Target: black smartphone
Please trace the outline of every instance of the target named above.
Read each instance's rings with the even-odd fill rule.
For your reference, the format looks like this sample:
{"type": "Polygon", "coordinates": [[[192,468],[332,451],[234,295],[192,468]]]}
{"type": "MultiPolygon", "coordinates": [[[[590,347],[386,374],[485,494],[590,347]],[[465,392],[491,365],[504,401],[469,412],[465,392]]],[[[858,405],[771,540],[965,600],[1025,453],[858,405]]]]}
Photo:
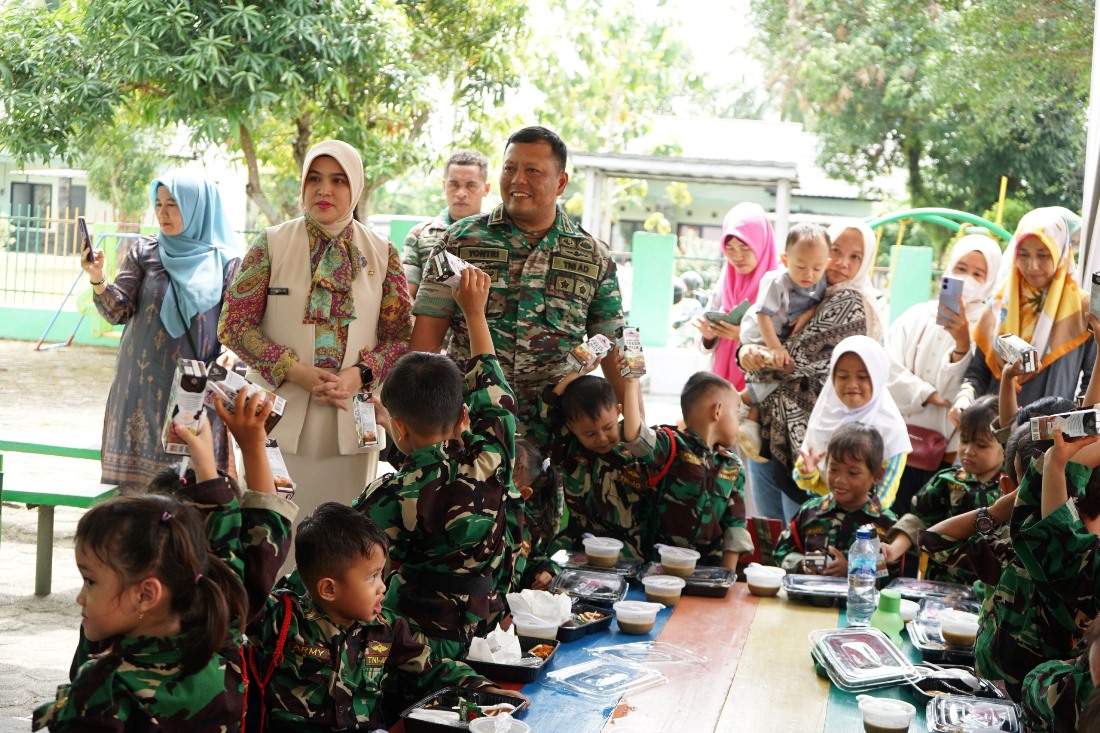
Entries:
{"type": "Polygon", "coordinates": [[[77,216],[77,226],[78,232],[81,242],[81,252],[86,261],[90,263],[95,263],[95,255],[91,236],[88,229],[85,217],[77,216]]]}

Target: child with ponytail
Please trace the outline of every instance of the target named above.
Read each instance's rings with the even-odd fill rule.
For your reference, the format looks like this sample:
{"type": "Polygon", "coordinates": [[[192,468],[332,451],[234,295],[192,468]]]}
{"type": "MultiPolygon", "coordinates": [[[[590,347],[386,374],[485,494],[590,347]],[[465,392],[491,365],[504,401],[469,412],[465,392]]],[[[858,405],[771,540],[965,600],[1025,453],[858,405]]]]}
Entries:
{"type": "MultiPolygon", "coordinates": [[[[204,418],[198,435],[177,428],[177,433],[189,446],[193,471],[185,474],[179,496],[148,494],[117,497],[91,508],[78,523],[75,541],[76,562],[85,583],[76,599],[82,610],[82,648],[78,652],[70,683],[59,686],[56,700],[36,709],[32,729],[146,731],[238,730],[242,723],[245,697],[240,633],[251,614],[249,598],[266,597],[286,556],[296,506],[276,495],[274,483],[259,476],[240,501],[228,478],[217,473],[209,424],[204,418]]],[[[247,470],[260,457],[265,465],[263,424],[270,409],[258,395],[247,401],[242,393],[231,415],[216,404],[218,413],[240,443],[247,470]]]]}

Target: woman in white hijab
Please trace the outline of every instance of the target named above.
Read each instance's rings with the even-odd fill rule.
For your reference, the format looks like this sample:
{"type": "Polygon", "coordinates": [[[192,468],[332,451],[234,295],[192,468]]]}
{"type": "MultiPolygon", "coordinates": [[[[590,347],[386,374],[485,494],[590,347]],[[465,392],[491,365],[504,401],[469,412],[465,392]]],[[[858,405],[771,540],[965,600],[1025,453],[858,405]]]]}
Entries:
{"type": "Polygon", "coordinates": [[[973,234],[960,238],[952,248],[945,273],[962,279],[964,283],[959,314],[940,308],[938,299],[910,307],[890,326],[885,339],[885,347],[891,363],[889,389],[906,423],[936,431],[948,438],[945,457],[940,467],[927,470],[907,464],[893,508],[899,516],[909,512],[911,499],[937,471],[952,464],[958,441],[955,425],[949,418],[949,412],[960,388],[973,351],[971,334],[979,327],[991,328],[994,315],[986,303],[992,294],[1002,255],[999,245],[990,236],[973,234]],[[946,318],[946,325],[937,324],[937,315],[946,318]]]}
{"type": "Polygon", "coordinates": [[[377,387],[397,359],[406,352],[411,329],[411,304],[396,247],[353,218],[365,182],[360,153],[344,142],[329,139],[314,146],[305,156],[300,193],[302,216],[266,230],[254,241],[226,298],[218,335],[250,367],[249,377],[287,400],[283,416],[270,436],[277,439],[291,478],[300,483],[295,500],[303,517],[324,501],[351,502],[361,493],[373,472],[380,446],[360,448],[350,407],[355,393],[377,387]]]}

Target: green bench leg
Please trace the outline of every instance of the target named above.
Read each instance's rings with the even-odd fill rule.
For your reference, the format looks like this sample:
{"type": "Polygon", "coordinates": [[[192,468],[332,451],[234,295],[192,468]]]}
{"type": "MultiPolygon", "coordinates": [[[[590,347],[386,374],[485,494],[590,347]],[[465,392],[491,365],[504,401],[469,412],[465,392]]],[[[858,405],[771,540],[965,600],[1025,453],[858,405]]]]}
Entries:
{"type": "Polygon", "coordinates": [[[36,559],[35,594],[39,596],[45,596],[51,594],[54,526],[54,505],[39,505],[36,559]]]}

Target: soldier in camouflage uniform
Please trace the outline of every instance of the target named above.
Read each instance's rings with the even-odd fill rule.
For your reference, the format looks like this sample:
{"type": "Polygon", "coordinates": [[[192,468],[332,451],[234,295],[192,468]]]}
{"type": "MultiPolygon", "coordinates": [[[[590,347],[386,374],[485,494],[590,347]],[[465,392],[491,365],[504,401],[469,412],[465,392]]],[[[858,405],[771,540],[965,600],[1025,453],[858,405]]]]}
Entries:
{"type": "MultiPolygon", "coordinates": [[[[192,733],[198,730],[232,730],[238,728],[244,712],[244,674],[240,638],[246,618],[234,617],[223,645],[200,669],[193,669],[194,637],[187,629],[177,636],[141,636],[90,642],[88,659],[76,670],[71,684],[59,686],[57,700],[35,710],[33,729],[68,730],[155,730],[192,733]]],[[[205,514],[205,532],[210,554],[224,562],[243,585],[248,602],[246,613],[250,618],[264,608],[253,600],[267,596],[289,547],[295,505],[275,495],[273,483],[266,492],[248,491],[240,502],[228,480],[214,471],[213,447],[208,430],[198,436],[187,436],[198,481],[187,486],[184,500],[205,514]],[[195,448],[200,437],[207,441],[206,463],[202,468],[195,448]]],[[[81,523],[95,512],[111,511],[115,504],[123,514],[110,522],[118,527],[147,509],[156,515],[148,521],[166,526],[190,521],[188,508],[170,497],[146,495],[112,500],[90,510],[81,523]]],[[[208,562],[193,583],[213,583],[219,572],[208,562]]],[[[231,430],[242,423],[218,411],[231,430]]],[[[191,619],[181,625],[200,624],[206,619],[191,619]]],[[[258,416],[260,435],[266,413],[258,416]]],[[[238,403],[237,417],[245,412],[238,403]]],[[[78,527],[77,543],[83,541],[78,527]]]]}
{"type": "Polygon", "coordinates": [[[480,214],[483,197],[488,194],[490,186],[487,180],[488,170],[488,160],[481,153],[470,150],[455,150],[445,164],[443,186],[447,207],[435,217],[412,227],[403,244],[401,262],[407,278],[410,294],[414,299],[421,281],[424,264],[449,227],[464,218],[480,214]]]}
{"type": "MultiPolygon", "coordinates": [[[[567,183],[565,146],[557,135],[539,126],[522,129],[509,138],[499,183],[503,204],[488,214],[464,220],[448,230],[441,243],[443,248],[493,276],[487,312],[494,344],[504,376],[520,400],[518,420],[522,434],[537,413],[540,394],[551,378],[565,372],[564,355],[590,335],[603,334],[614,340],[624,323],[615,266],[607,246],[576,226],[556,203],[567,183]]],[[[413,310],[416,320],[409,350],[437,352],[449,328],[453,338],[448,353],[461,364],[470,356],[470,338],[448,288],[426,280],[419,289],[413,310]]],[[[604,370],[622,401],[621,377],[615,369],[604,370]]]]}
{"type": "Polygon", "coordinates": [[[651,510],[652,491],[646,487],[643,476],[644,464],[652,460],[655,432],[641,421],[641,390],[637,377],[626,379],[626,394],[620,426],[615,394],[608,381],[597,377],[572,371],[546,388],[537,418],[529,425],[533,441],[549,452],[551,464],[561,476],[565,505],[569,513],[568,521],[550,548],[550,555],[559,548],[572,549],[578,546],[584,533],[615,538],[623,542],[622,555],[629,559],[642,559],[647,553],[644,543],[644,523],[651,510]]]}
{"type": "Polygon", "coordinates": [[[375,480],[352,505],[381,525],[391,541],[390,558],[402,566],[390,580],[384,603],[387,609],[408,619],[414,633],[423,633],[440,659],[459,659],[472,636],[485,631],[490,621],[504,609],[498,587],[514,570],[501,566],[520,542],[521,500],[512,482],[516,400],[495,356],[483,308],[490,288],[489,276],[473,268],[462,273],[463,283],[456,295],[468,322],[475,354],[468,362],[465,376],[466,402],[472,427],[458,441],[450,437],[462,413],[462,377],[450,360],[437,354],[411,353],[402,358],[382,386],[380,421],[391,425],[389,433],[407,457],[396,473],[375,480]]]}
{"type": "Polygon", "coordinates": [[[686,425],[684,429],[664,425],[656,429],[656,447],[648,469],[647,484],[654,486],[652,526],[646,543],[649,561],[660,559],[653,546],[658,543],[694,549],[701,553],[700,564],[736,570],[738,557],[753,550],[752,538],[747,529],[744,495],[744,466],[730,448],[736,438],[739,397],[732,384],[710,372],[698,372],[686,382],[681,395],[681,406],[686,425]]]}
{"type": "Polygon", "coordinates": [[[1074,660],[1056,660],[1041,664],[1024,677],[1021,703],[1030,732],[1076,733],[1079,729],[1078,718],[1095,686],[1089,668],[1089,650],[1087,646],[1074,660]]]}
{"type": "Polygon", "coordinates": [[[381,574],[386,561],[387,536],[369,518],[344,505],[325,503],[303,521],[295,544],[300,578],[310,592],[302,594],[283,588],[271,594],[263,617],[249,628],[250,641],[264,654],[254,667],[260,680],[268,674],[268,665],[277,662],[263,691],[265,716],[276,730],[321,730],[374,731],[388,724],[383,718],[383,687],[388,676],[404,670],[412,695],[420,697],[448,685],[501,691],[460,661],[435,662],[427,645],[415,639],[405,620],[382,608],[379,602],[385,590],[381,574]],[[346,582],[348,578],[378,578],[370,596],[355,598],[356,581],[346,582]],[[341,582],[338,586],[325,586],[328,575],[341,582]],[[281,654],[277,654],[280,638],[286,638],[281,654]]]}

